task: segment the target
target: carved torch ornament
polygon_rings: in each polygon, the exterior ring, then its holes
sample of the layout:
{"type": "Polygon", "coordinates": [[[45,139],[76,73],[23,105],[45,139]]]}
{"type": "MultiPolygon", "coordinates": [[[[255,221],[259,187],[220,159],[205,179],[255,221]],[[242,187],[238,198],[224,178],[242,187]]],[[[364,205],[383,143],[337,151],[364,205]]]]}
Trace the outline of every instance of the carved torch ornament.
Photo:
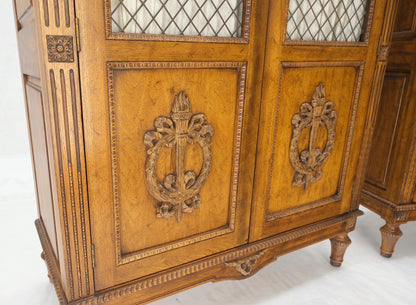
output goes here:
{"type": "Polygon", "coordinates": [[[144,135],[144,143],[146,147],[147,158],[145,166],[146,170],[146,184],[149,192],[157,201],[157,217],[168,218],[176,214],[178,222],[181,221],[183,213],[190,213],[199,206],[200,200],[200,190],[206,181],[210,173],[212,162],[211,140],[214,133],[213,127],[208,123],[205,115],[201,113],[193,115],[188,97],[183,90],[175,96],[171,111],[171,118],[162,116],[156,118],[154,122],[154,130],[146,131],[144,135]],[[162,148],[175,148],[175,173],[171,173],[164,177],[163,181],[159,181],[157,177],[156,170],[157,161],[162,148]],[[203,155],[203,162],[199,176],[193,171],[187,171],[184,167],[186,146],[189,144],[199,144],[202,149],[203,155]]]}
{"type": "Polygon", "coordinates": [[[304,185],[306,191],[310,183],[316,182],[321,178],[323,173],[322,168],[332,151],[335,140],[335,131],[337,116],[333,102],[326,100],[325,86],[320,82],[316,88],[310,103],[303,103],[300,107],[300,112],[294,115],[292,119],[292,137],[290,145],[290,162],[295,171],[292,185],[296,186],[300,186],[304,185]],[[309,148],[299,153],[298,145],[301,134],[304,129],[309,129],[309,148]],[[327,132],[327,140],[323,151],[316,145],[318,130],[322,127],[326,128],[327,132]]]}

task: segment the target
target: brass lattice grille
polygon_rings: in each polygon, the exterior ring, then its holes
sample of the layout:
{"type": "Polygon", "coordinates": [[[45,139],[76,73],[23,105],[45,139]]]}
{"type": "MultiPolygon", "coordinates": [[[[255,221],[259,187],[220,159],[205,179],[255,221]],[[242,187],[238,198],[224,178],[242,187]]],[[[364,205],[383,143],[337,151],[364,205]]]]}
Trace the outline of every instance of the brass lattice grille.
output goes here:
{"type": "Polygon", "coordinates": [[[360,41],[367,11],[367,0],[290,0],[288,18],[286,39],[291,40],[306,40],[329,41],[342,41],[355,42],[360,41]]]}
{"type": "Polygon", "coordinates": [[[201,36],[232,37],[241,37],[241,33],[244,5],[243,0],[111,0],[112,33],[128,33],[151,34],[174,35],[201,36]]]}

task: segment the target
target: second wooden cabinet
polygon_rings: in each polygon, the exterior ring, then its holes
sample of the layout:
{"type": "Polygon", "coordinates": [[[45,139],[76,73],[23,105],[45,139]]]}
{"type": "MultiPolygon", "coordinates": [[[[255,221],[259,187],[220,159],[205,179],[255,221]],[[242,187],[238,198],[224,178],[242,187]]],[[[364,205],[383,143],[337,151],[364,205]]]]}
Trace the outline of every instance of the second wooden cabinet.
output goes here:
{"type": "Polygon", "coordinates": [[[350,242],[347,233],[353,229],[359,212],[357,199],[363,176],[360,148],[367,143],[370,133],[366,131],[367,113],[374,113],[371,83],[380,63],[378,47],[389,40],[390,26],[383,26],[383,20],[392,13],[394,1],[328,1],[299,4],[295,1],[208,1],[209,5],[193,1],[196,7],[180,1],[136,5],[134,1],[83,1],[57,0],[33,1],[33,7],[24,0],[15,2],[35,168],[37,180],[40,214],[37,224],[50,274],[63,304],[130,304],[149,301],[207,281],[248,276],[280,255],[330,237],[332,244],[331,264],[339,266],[350,242]],[[40,59],[23,57],[33,44],[40,59]],[[32,26],[37,34],[29,39],[25,34],[32,26]],[[38,65],[35,74],[29,68],[38,65]]]}

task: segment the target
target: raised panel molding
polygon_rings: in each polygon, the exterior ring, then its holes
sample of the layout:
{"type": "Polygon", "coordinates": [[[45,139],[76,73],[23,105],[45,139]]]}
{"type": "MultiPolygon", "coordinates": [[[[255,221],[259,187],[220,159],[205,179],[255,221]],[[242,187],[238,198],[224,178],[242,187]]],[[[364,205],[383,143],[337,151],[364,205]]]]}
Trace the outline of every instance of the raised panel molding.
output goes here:
{"type": "MultiPolygon", "coordinates": [[[[347,135],[345,139],[345,145],[344,154],[342,159],[341,172],[338,183],[337,192],[331,196],[319,200],[284,210],[272,213],[266,213],[266,222],[270,222],[285,217],[317,208],[342,200],[348,166],[353,135],[354,131],[358,105],[359,101],[361,84],[363,76],[364,66],[364,62],[352,62],[281,62],[280,77],[281,80],[285,69],[295,68],[318,67],[353,67],[356,69],[356,73],[353,96],[347,135]]],[[[278,133],[277,129],[278,111],[278,103],[276,103],[277,110],[276,111],[273,146],[272,157],[268,178],[268,192],[266,205],[268,208],[269,204],[272,180],[272,174],[276,143],[276,138],[278,133]]],[[[280,93],[281,88],[279,88],[280,93]]]]}
{"type": "Polygon", "coordinates": [[[108,62],[107,66],[110,109],[109,108],[110,126],[111,154],[112,162],[113,200],[115,220],[115,233],[117,266],[122,265],[165,252],[183,247],[230,233],[234,232],[236,219],[238,174],[240,162],[242,127],[245,97],[246,62],[108,62]],[[230,203],[228,225],[206,232],[172,242],[127,254],[123,254],[121,248],[121,230],[120,213],[119,174],[118,157],[116,116],[114,94],[114,70],[121,70],[160,69],[199,69],[197,68],[234,69],[238,72],[239,85],[238,83],[236,123],[234,128],[235,140],[234,149],[230,203]]]}

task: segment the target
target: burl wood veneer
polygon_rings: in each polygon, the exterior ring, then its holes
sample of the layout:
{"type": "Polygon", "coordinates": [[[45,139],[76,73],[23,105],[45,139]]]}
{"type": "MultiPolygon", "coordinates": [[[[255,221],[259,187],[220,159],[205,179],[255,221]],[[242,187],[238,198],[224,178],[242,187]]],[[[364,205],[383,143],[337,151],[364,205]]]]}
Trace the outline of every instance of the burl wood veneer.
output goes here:
{"type": "Polygon", "coordinates": [[[391,257],[394,251],[395,244],[402,235],[399,225],[416,220],[416,126],[415,122],[416,112],[416,0],[407,1],[401,0],[398,7],[397,18],[391,22],[395,22],[393,37],[387,62],[387,69],[382,86],[379,110],[374,130],[374,136],[361,200],[362,204],[381,216],[387,224],[380,228],[382,237],[381,254],[386,257],[391,257]]]}
{"type": "MultiPolygon", "coordinates": [[[[286,33],[289,1],[243,1],[241,34],[233,37],[218,37],[112,32],[112,9],[110,0],[14,0],[17,28],[39,208],[39,218],[36,222],[50,278],[56,289],[61,304],[129,304],[146,303],[208,281],[247,278],[279,256],[322,240],[330,239],[332,245],[331,264],[340,266],[350,240],[347,235],[355,226],[361,189],[364,179],[365,156],[372,133],[371,127],[377,108],[377,83],[372,87],[374,74],[377,80],[384,78],[385,46],[389,43],[392,25],[388,22],[397,4],[394,0],[365,1],[361,34],[353,41],[294,40],[286,33]]],[[[355,18],[352,26],[360,26],[355,18]]]]}

